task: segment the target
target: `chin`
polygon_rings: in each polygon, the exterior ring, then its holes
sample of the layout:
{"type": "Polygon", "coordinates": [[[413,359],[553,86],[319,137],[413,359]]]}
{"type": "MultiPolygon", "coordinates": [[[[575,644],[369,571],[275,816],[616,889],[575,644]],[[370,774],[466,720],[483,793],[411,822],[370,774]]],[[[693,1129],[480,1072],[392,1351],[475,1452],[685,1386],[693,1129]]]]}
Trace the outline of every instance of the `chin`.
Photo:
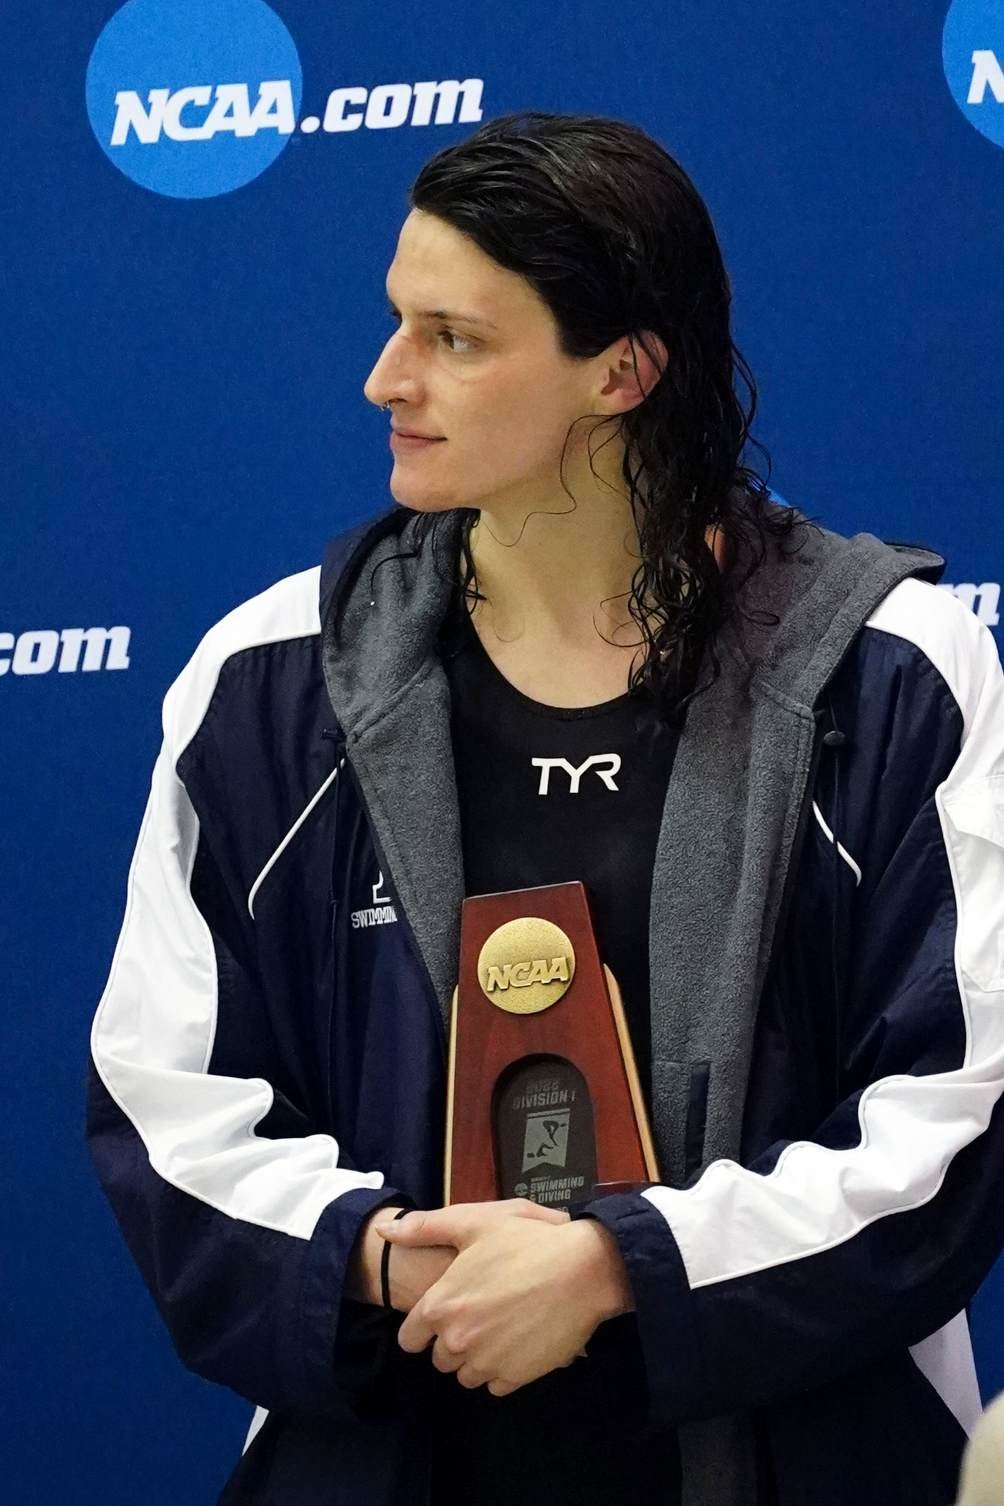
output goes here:
{"type": "Polygon", "coordinates": [[[393,500],[403,507],[416,512],[427,513],[443,512],[466,505],[463,501],[439,494],[424,494],[418,489],[413,490],[407,486],[395,485],[393,476],[389,487],[393,500]]]}

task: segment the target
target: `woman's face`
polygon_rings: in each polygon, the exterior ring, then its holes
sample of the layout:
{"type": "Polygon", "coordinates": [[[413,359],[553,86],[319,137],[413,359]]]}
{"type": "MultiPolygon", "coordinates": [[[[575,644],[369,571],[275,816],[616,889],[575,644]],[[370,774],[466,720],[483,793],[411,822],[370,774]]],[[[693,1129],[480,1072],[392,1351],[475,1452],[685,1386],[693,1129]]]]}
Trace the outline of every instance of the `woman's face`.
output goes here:
{"type": "MultiPolygon", "coordinates": [[[[546,304],[523,278],[499,266],[462,233],[433,215],[415,210],[405,220],[387,277],[387,292],[398,321],[364,386],[365,396],[376,405],[391,403],[389,418],[397,428],[437,437],[438,443],[392,449],[391,493],[397,502],[415,510],[434,511],[461,506],[517,514],[539,501],[549,505],[560,491],[559,467],[570,424],[591,411],[602,417],[604,356],[578,361],[559,352],[557,324],[546,304]]],[[[571,484],[577,454],[591,425],[578,425],[565,454],[566,481],[571,484]]],[[[601,457],[618,468],[612,441],[601,457]]]]}

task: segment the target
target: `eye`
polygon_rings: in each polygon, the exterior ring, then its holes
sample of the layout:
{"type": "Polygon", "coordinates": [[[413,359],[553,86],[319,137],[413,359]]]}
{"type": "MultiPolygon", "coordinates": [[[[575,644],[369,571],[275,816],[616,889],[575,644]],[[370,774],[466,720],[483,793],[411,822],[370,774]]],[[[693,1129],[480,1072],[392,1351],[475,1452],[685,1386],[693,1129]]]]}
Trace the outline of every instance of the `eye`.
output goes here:
{"type": "Polygon", "coordinates": [[[459,341],[462,346],[466,346],[468,350],[458,350],[452,347],[448,347],[452,353],[467,353],[467,351],[473,351],[476,347],[475,343],[467,338],[445,328],[437,332],[441,340],[444,336],[449,340],[459,341]]]}
{"type": "MultiPolygon", "coordinates": [[[[468,353],[476,349],[477,342],[444,327],[437,331],[437,339],[451,341],[458,341],[467,349],[457,349],[451,346],[447,346],[451,353],[460,354],[468,353]]],[[[399,324],[402,316],[393,306],[388,306],[385,313],[399,324]]]]}

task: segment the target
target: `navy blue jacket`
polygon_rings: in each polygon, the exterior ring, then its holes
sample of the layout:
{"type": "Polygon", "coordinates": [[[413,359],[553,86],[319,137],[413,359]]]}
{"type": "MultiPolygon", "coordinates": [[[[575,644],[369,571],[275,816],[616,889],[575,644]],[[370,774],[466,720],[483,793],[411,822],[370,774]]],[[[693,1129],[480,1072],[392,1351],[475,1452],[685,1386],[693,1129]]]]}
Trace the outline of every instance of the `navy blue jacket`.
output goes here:
{"type": "MultiPolygon", "coordinates": [[[[100,1180],[183,1364],[257,1405],[253,1435],[220,1500],[233,1506],[407,1506],[427,1501],[428,1438],[437,1394],[427,1356],[403,1356],[393,1341],[398,1318],[342,1297],[347,1262],[362,1221],[381,1203],[442,1203],[448,963],[429,969],[435,945],[386,807],[400,803],[428,846],[428,884],[437,885],[436,853],[456,847],[452,814],[425,828],[423,781],[448,762],[448,720],[440,686],[417,722],[395,709],[431,684],[427,670],[403,678],[349,728],[333,706],[331,611],[342,590],[379,594],[382,573],[364,570],[375,542],[401,526],[393,516],[354,529],[331,545],[322,566],[285,579],[227,615],[208,632],[164,699],[163,740],[129,876],[125,918],[93,1029],[87,1136],[100,1180]],[[368,738],[383,736],[398,787],[378,790],[361,773],[368,738]]],[[[949,1506],[962,1447],[979,1409],[965,1309],[1004,1240],[1004,682],[991,635],[951,594],[910,575],[864,608],[809,723],[809,772],[784,841],[788,874],[757,975],[755,1018],[736,1155],[707,1157],[705,1139],[706,1062],[663,1076],[685,1096],[685,1164],[646,1193],[598,1199],[586,1209],[615,1233],[634,1290],[636,1324],[653,1427],[740,1413],[755,1437],[758,1506],[949,1506]]],[[[383,642],[360,631],[339,649],[343,673],[371,674],[383,642]]],[[[691,873],[672,877],[697,894],[718,840],[711,831],[691,873]]],[[[403,643],[411,633],[407,589],[394,608],[403,643]]],[[[775,862],[768,842],[743,865],[775,862]]]]}

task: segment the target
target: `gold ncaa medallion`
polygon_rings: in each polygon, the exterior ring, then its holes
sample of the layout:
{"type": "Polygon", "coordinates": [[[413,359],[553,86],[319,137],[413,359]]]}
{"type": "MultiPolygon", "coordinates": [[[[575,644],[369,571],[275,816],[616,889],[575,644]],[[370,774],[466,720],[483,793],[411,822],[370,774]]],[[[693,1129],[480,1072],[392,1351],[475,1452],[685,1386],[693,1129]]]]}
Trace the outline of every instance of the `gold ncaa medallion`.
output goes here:
{"type": "Polygon", "coordinates": [[[480,986],[491,1003],[507,1012],[521,1015],[541,1012],[558,1002],[568,989],[575,972],[575,957],[571,941],[561,928],[552,922],[539,917],[522,917],[501,925],[487,938],[479,954],[477,969],[480,986]]]}

